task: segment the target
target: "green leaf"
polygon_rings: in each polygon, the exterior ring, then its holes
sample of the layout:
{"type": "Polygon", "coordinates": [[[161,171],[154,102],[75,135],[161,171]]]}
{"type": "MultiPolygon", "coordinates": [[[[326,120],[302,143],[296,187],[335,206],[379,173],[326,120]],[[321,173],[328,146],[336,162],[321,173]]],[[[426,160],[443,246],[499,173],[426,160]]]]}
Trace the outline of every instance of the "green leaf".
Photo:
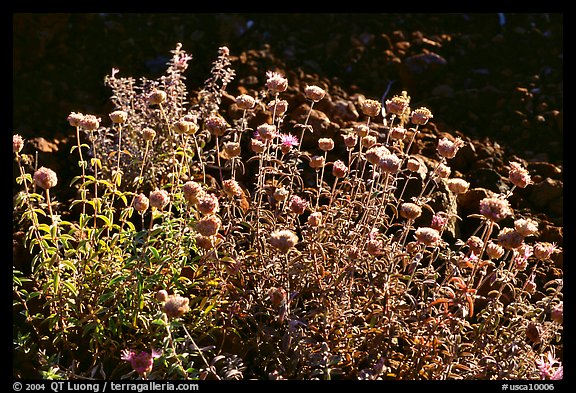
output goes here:
{"type": "Polygon", "coordinates": [[[78,294],[78,291],[74,284],[68,281],[64,280],[63,282],[62,280],[63,286],[64,286],[75,296],[79,295],[78,294]]]}

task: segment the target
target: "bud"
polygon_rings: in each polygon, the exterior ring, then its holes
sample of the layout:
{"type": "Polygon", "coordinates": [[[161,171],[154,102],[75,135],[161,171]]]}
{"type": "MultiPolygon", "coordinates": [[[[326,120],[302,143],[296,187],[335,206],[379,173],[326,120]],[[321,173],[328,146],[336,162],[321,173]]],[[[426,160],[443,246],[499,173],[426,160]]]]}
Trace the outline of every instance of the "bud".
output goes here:
{"type": "Polygon", "coordinates": [[[292,212],[300,215],[304,213],[308,205],[308,202],[300,197],[296,195],[293,195],[290,200],[290,204],[289,207],[292,212]]]}
{"type": "Polygon", "coordinates": [[[167,301],[168,299],[168,292],[165,290],[158,290],[155,296],[156,300],[163,303],[167,301]]]}
{"type": "Polygon", "coordinates": [[[252,138],[251,141],[251,149],[254,153],[259,154],[263,153],[265,149],[265,143],[257,139],[252,138]]]}
{"type": "Polygon", "coordinates": [[[499,245],[498,244],[491,241],[487,244],[486,248],[486,252],[490,259],[497,259],[501,258],[504,254],[505,252],[504,248],[499,245]]]}
{"type": "Polygon", "coordinates": [[[230,197],[235,196],[237,197],[242,195],[243,193],[242,189],[237,181],[233,179],[228,179],[223,181],[223,189],[227,195],[232,196],[230,197]]]}
{"type": "Polygon", "coordinates": [[[551,319],[555,322],[559,324],[563,324],[563,302],[560,302],[560,303],[554,306],[551,311],[551,319]]]}
{"type": "Polygon", "coordinates": [[[458,178],[453,178],[448,180],[448,188],[452,193],[457,194],[462,194],[467,192],[470,184],[466,181],[464,179],[458,178]]]}
{"type": "Polygon", "coordinates": [[[402,162],[400,158],[399,158],[394,154],[385,154],[378,163],[379,168],[384,172],[391,173],[395,173],[399,171],[402,162]]]}
{"type": "Polygon", "coordinates": [[[98,129],[101,119],[93,115],[84,115],[80,121],[79,126],[83,129],[88,131],[92,131],[98,129]]]}
{"type": "Polygon", "coordinates": [[[67,118],[68,121],[71,126],[76,127],[80,127],[82,119],[84,118],[84,115],[80,113],[72,112],[67,118]]]}
{"type": "Polygon", "coordinates": [[[420,161],[417,159],[412,157],[408,159],[407,163],[407,167],[409,171],[414,172],[418,172],[419,169],[421,165],[420,161]]]}
{"type": "Polygon", "coordinates": [[[503,228],[498,235],[498,243],[507,250],[516,249],[523,245],[524,238],[517,232],[511,228],[503,228]]]}
{"type": "Polygon", "coordinates": [[[219,203],[218,198],[213,194],[207,193],[203,193],[197,197],[196,207],[201,213],[205,215],[209,215],[214,214],[219,211],[219,203]]]}
{"type": "Polygon", "coordinates": [[[423,244],[426,246],[436,246],[441,239],[439,232],[435,229],[428,227],[421,227],[416,230],[415,235],[418,242],[423,244]]]}
{"type": "Polygon", "coordinates": [[[241,147],[239,142],[228,141],[223,144],[222,158],[229,159],[240,156],[241,151],[241,147]]]}
{"type": "Polygon", "coordinates": [[[514,221],[514,226],[517,232],[521,234],[522,236],[526,237],[531,236],[537,234],[538,228],[538,224],[535,220],[529,219],[517,219],[519,220],[514,221]]]}
{"type": "Polygon", "coordinates": [[[320,138],[318,141],[318,145],[321,150],[326,152],[332,150],[334,147],[334,141],[330,138],[320,138]]]}
{"type": "Polygon", "coordinates": [[[198,125],[194,122],[183,119],[182,119],[177,122],[174,125],[176,132],[184,134],[192,135],[196,133],[199,129],[198,125]]]}
{"type": "Polygon", "coordinates": [[[312,156],[311,159],[309,166],[314,169],[319,169],[323,167],[325,164],[325,160],[323,156],[312,156]]]}
{"type": "Polygon", "coordinates": [[[209,215],[203,217],[196,222],[196,228],[197,232],[203,236],[209,237],[215,235],[219,230],[221,226],[222,222],[218,216],[214,215],[209,215]]]}
{"type": "Polygon", "coordinates": [[[398,95],[385,102],[386,106],[386,112],[394,114],[400,116],[408,109],[410,101],[410,97],[404,95],[398,96],[398,95]]]}
{"type": "Polygon", "coordinates": [[[484,244],[483,240],[480,238],[476,236],[470,236],[466,242],[466,244],[469,248],[475,255],[479,255],[482,251],[484,244]]]}
{"type": "Polygon", "coordinates": [[[545,260],[549,260],[551,256],[554,252],[556,249],[556,245],[553,243],[543,242],[539,242],[534,245],[533,252],[534,256],[539,260],[543,261],[545,260]]]}
{"type": "Polygon", "coordinates": [[[247,94],[241,94],[235,98],[235,101],[239,109],[243,110],[247,110],[252,109],[255,105],[256,101],[253,97],[247,94]]]}
{"type": "Polygon", "coordinates": [[[541,341],[541,327],[536,323],[532,321],[530,321],[526,329],[526,335],[529,340],[538,345],[541,341]]]}
{"type": "Polygon", "coordinates": [[[379,101],[371,99],[366,99],[360,103],[361,111],[367,116],[371,117],[375,117],[379,115],[381,111],[381,104],[379,101]]]}
{"type": "Polygon", "coordinates": [[[349,149],[350,149],[354,148],[357,142],[358,138],[359,137],[355,134],[347,134],[343,136],[345,146],[349,149]]]}
{"type": "Polygon", "coordinates": [[[407,131],[404,127],[394,127],[389,130],[389,135],[390,139],[395,140],[401,140],[405,138],[407,131]]]}
{"type": "Polygon", "coordinates": [[[411,120],[413,124],[418,125],[425,125],[428,121],[429,119],[433,118],[432,114],[430,110],[424,107],[422,107],[413,111],[411,115],[411,120]]]}
{"type": "Polygon", "coordinates": [[[271,92],[277,93],[284,92],[288,86],[288,82],[286,78],[281,74],[276,72],[268,71],[266,74],[267,77],[266,86],[271,92]]]}
{"type": "Polygon", "coordinates": [[[510,208],[508,200],[504,199],[496,198],[492,197],[488,197],[481,200],[479,205],[480,213],[481,214],[488,219],[495,222],[501,221],[503,219],[512,214],[512,209],[510,208]]]}
{"type": "Polygon", "coordinates": [[[422,211],[421,207],[416,204],[407,202],[408,203],[402,203],[400,206],[400,216],[407,219],[408,220],[415,220],[421,215],[422,211]]]}
{"type": "Polygon", "coordinates": [[[369,128],[366,124],[358,124],[354,126],[354,131],[357,136],[361,138],[365,137],[370,134],[369,133],[370,129],[369,128]]]}
{"type": "Polygon", "coordinates": [[[311,214],[310,215],[307,220],[308,225],[312,227],[317,227],[321,224],[322,220],[322,213],[320,212],[315,212],[311,214]]]}
{"type": "Polygon", "coordinates": [[[277,135],[276,126],[274,125],[267,124],[263,124],[258,127],[257,128],[257,132],[261,139],[265,140],[266,141],[272,140],[277,135]]]}
{"type": "Polygon", "coordinates": [[[438,143],[437,150],[440,156],[447,158],[454,158],[459,149],[465,144],[458,136],[454,141],[449,140],[448,138],[444,137],[438,143]]]}
{"type": "Polygon", "coordinates": [[[218,115],[210,115],[205,121],[206,127],[211,134],[217,136],[221,136],[225,133],[229,126],[225,119],[218,115]]]}
{"type": "Polygon", "coordinates": [[[528,171],[519,163],[515,162],[510,162],[509,180],[517,187],[524,188],[533,183],[530,176],[528,171]]]}
{"type": "Polygon", "coordinates": [[[156,134],[155,130],[152,129],[147,127],[142,130],[142,135],[144,140],[147,141],[151,141],[155,138],[156,134]]]}
{"type": "Polygon", "coordinates": [[[195,205],[198,201],[197,196],[204,192],[202,186],[198,183],[194,181],[188,181],[182,186],[184,197],[187,202],[195,205]]]}
{"type": "Polygon", "coordinates": [[[276,188],[274,192],[273,197],[276,201],[281,202],[279,201],[284,201],[287,197],[289,193],[289,192],[286,188],[282,187],[278,187],[280,188],[276,188]]]}
{"type": "Polygon", "coordinates": [[[372,147],[377,142],[377,138],[375,136],[371,135],[367,135],[367,136],[361,138],[361,146],[368,148],[372,147]]]}
{"type": "Polygon", "coordinates": [[[272,101],[268,103],[267,107],[269,111],[275,113],[277,117],[278,116],[281,116],[285,114],[288,108],[288,102],[285,100],[272,100],[272,101]]]}

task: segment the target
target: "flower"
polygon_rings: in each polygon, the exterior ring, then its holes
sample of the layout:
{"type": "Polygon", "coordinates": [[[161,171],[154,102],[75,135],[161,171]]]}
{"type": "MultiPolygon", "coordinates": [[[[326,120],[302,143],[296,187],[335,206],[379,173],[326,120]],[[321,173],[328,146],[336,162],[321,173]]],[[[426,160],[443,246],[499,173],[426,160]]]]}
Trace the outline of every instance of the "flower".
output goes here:
{"type": "Polygon", "coordinates": [[[386,154],[379,160],[378,164],[379,168],[384,172],[391,173],[395,173],[399,171],[402,162],[403,161],[394,154],[386,154]]]}
{"type": "Polygon", "coordinates": [[[164,304],[162,309],[168,318],[177,318],[182,316],[189,311],[189,299],[175,294],[174,295],[170,295],[164,304]]]}
{"type": "Polygon", "coordinates": [[[198,201],[197,197],[204,192],[201,184],[191,180],[183,184],[182,188],[185,200],[189,203],[196,204],[198,201]]]}
{"type": "Polygon", "coordinates": [[[418,242],[423,244],[426,246],[435,246],[441,239],[440,233],[437,230],[430,227],[420,227],[415,232],[415,236],[418,242]]]}
{"type": "Polygon", "coordinates": [[[361,138],[361,143],[360,141],[361,146],[368,148],[369,148],[375,144],[376,144],[377,140],[377,138],[373,135],[366,135],[366,136],[361,138]]]}
{"type": "Polygon", "coordinates": [[[448,180],[448,188],[452,193],[457,194],[462,194],[467,192],[469,187],[470,183],[460,178],[453,178],[448,180]]]}
{"type": "Polygon", "coordinates": [[[230,159],[236,157],[238,157],[241,153],[241,147],[239,142],[229,141],[228,141],[223,144],[223,152],[222,150],[221,156],[226,159],[230,159]]]}
{"type": "Polygon", "coordinates": [[[534,255],[538,260],[542,260],[542,261],[550,259],[551,255],[553,254],[557,247],[556,247],[555,243],[543,242],[539,242],[534,245],[533,250],[534,255]]]}
{"type": "Polygon", "coordinates": [[[323,156],[315,155],[310,158],[310,164],[309,162],[310,167],[317,170],[321,168],[325,165],[325,160],[323,156]]]}
{"type": "Polygon", "coordinates": [[[430,227],[439,231],[442,231],[447,224],[449,219],[449,217],[447,213],[441,211],[437,213],[432,217],[430,227]]]}
{"type": "Polygon", "coordinates": [[[344,143],[347,148],[350,149],[354,148],[357,142],[358,138],[357,134],[353,134],[351,133],[343,136],[344,143]]]}
{"type": "Polygon", "coordinates": [[[303,214],[308,205],[308,202],[300,197],[296,195],[293,195],[290,200],[290,204],[289,207],[291,211],[297,214],[303,214]]]}
{"type": "Polygon", "coordinates": [[[79,126],[83,129],[88,131],[92,131],[98,129],[101,119],[93,115],[84,115],[80,121],[79,122],[79,126]]]}
{"type": "Polygon", "coordinates": [[[221,136],[225,133],[229,126],[225,119],[221,116],[217,115],[210,115],[205,121],[206,127],[210,133],[216,136],[221,136]]]}
{"type": "Polygon", "coordinates": [[[142,193],[141,193],[135,197],[133,203],[134,208],[137,212],[142,213],[146,211],[148,209],[149,205],[149,199],[142,193]]]}
{"type": "Polygon", "coordinates": [[[41,167],[33,174],[33,179],[36,185],[46,190],[50,189],[56,185],[58,181],[56,173],[50,169],[45,167],[41,167]]]}
{"type": "Polygon", "coordinates": [[[70,125],[74,127],[80,127],[82,119],[84,118],[84,114],[81,113],[71,112],[67,119],[70,125]]]}
{"type": "Polygon", "coordinates": [[[503,256],[505,252],[504,248],[499,245],[498,244],[491,241],[486,245],[486,252],[490,259],[498,259],[502,257],[503,256]]]}
{"type": "Polygon", "coordinates": [[[407,162],[407,167],[409,171],[414,172],[418,172],[421,166],[421,162],[416,158],[412,157],[410,157],[407,162]]]}
{"type": "Polygon", "coordinates": [[[281,116],[287,111],[288,107],[288,102],[285,100],[273,100],[267,104],[267,107],[270,112],[274,112],[277,116],[281,116]]]}
{"type": "Polygon", "coordinates": [[[271,71],[268,71],[266,74],[267,78],[266,85],[269,90],[275,93],[283,92],[287,89],[288,85],[288,81],[284,76],[279,73],[271,71]]]}
{"type": "Polygon", "coordinates": [[[147,141],[151,141],[155,138],[156,134],[156,131],[148,127],[147,127],[142,130],[142,135],[144,140],[147,141]]]}
{"type": "Polygon", "coordinates": [[[175,130],[179,133],[191,135],[195,134],[198,130],[199,129],[198,125],[194,122],[183,118],[176,122],[174,126],[175,126],[175,130]]]}
{"type": "Polygon", "coordinates": [[[280,134],[281,145],[286,146],[293,147],[298,145],[299,141],[297,137],[291,134],[280,134]]]}
{"type": "Polygon", "coordinates": [[[453,141],[445,137],[438,142],[437,150],[440,156],[447,158],[454,158],[459,149],[465,144],[459,136],[453,141]]]}
{"type": "Polygon", "coordinates": [[[23,139],[20,135],[16,134],[14,135],[13,136],[13,153],[19,153],[22,149],[24,145],[24,141],[23,139]]]}
{"type": "Polygon", "coordinates": [[[151,208],[152,207],[160,210],[164,208],[170,202],[170,198],[168,192],[165,190],[160,190],[156,189],[156,190],[151,192],[149,198],[151,208]]]}
{"type": "Polygon", "coordinates": [[[293,232],[289,230],[278,230],[271,233],[269,240],[270,244],[274,247],[278,249],[281,253],[286,254],[288,253],[290,249],[296,245],[298,241],[298,236],[293,232]]]}
{"type": "Polygon", "coordinates": [[[212,236],[216,234],[220,228],[222,221],[218,216],[214,215],[210,215],[202,218],[196,221],[196,228],[197,232],[206,237],[212,236]]]}
{"type": "Polygon", "coordinates": [[[540,373],[541,379],[562,379],[563,373],[563,367],[558,359],[556,359],[553,353],[549,352],[545,358],[542,354],[540,358],[536,360],[535,363],[540,373]],[[553,372],[553,366],[558,365],[558,368],[553,372]]]}
{"type": "Polygon", "coordinates": [[[311,85],[306,87],[304,91],[307,98],[314,102],[317,102],[324,98],[325,94],[325,90],[319,87],[320,86],[311,85]]]}
{"type": "Polygon", "coordinates": [[[389,134],[390,139],[395,140],[401,140],[405,138],[407,131],[404,127],[397,126],[399,127],[394,127],[390,129],[389,134]]]}
{"type": "Polygon", "coordinates": [[[355,134],[361,138],[366,137],[369,133],[370,129],[369,128],[366,124],[358,124],[354,126],[353,130],[355,134]]]}
{"type": "Polygon", "coordinates": [[[256,100],[251,96],[247,94],[241,94],[235,98],[236,105],[237,105],[239,109],[243,110],[247,110],[251,109],[255,106],[256,100]]]}
{"type": "Polygon", "coordinates": [[[232,196],[241,196],[243,193],[242,189],[237,181],[233,179],[228,179],[223,181],[222,185],[223,189],[227,195],[232,196]]]}
{"type": "Polygon", "coordinates": [[[276,188],[273,194],[273,198],[277,201],[279,202],[285,200],[287,197],[289,193],[289,189],[288,191],[285,187],[280,187],[276,188]]]}
{"type": "Polygon", "coordinates": [[[213,194],[207,193],[203,193],[197,197],[196,207],[202,214],[206,215],[210,215],[218,212],[219,208],[219,203],[218,198],[213,194]]]}
{"type": "Polygon", "coordinates": [[[318,146],[322,151],[326,152],[332,150],[334,147],[334,143],[333,139],[329,138],[320,138],[318,141],[318,146]]]}
{"type": "Polygon", "coordinates": [[[472,235],[474,236],[470,236],[466,242],[466,244],[473,253],[479,256],[483,248],[484,244],[483,240],[477,236],[472,235]]]}
{"type": "Polygon", "coordinates": [[[365,155],[368,162],[376,166],[385,155],[390,154],[390,152],[385,146],[381,145],[376,145],[371,147],[366,151],[365,155]]]}
{"type": "Polygon", "coordinates": [[[366,99],[360,103],[360,108],[363,113],[367,116],[371,117],[375,117],[379,115],[382,108],[380,102],[376,100],[370,99],[366,99]]]}
{"type": "Polygon", "coordinates": [[[519,163],[515,162],[510,162],[509,179],[516,187],[524,188],[533,183],[530,176],[528,171],[519,163]]]}
{"type": "Polygon", "coordinates": [[[265,143],[258,139],[252,138],[251,141],[251,146],[250,144],[251,149],[254,153],[259,154],[263,153],[265,149],[265,143]]]}
{"type": "Polygon", "coordinates": [[[480,213],[481,214],[488,219],[495,222],[501,221],[503,219],[512,214],[512,210],[510,207],[508,200],[492,197],[488,197],[481,200],[479,205],[480,213]]]}
{"type": "Polygon", "coordinates": [[[408,202],[400,204],[400,216],[409,220],[414,220],[420,216],[422,212],[422,208],[416,204],[408,202]]]}
{"type": "Polygon", "coordinates": [[[113,123],[117,123],[117,124],[126,122],[128,115],[127,111],[118,110],[110,113],[109,116],[113,123]]]}
{"type": "Polygon", "coordinates": [[[411,115],[411,120],[413,124],[420,125],[425,125],[428,121],[429,119],[433,118],[433,116],[430,110],[424,107],[422,107],[413,111],[411,115]]]}
{"type": "Polygon", "coordinates": [[[156,300],[160,302],[165,303],[168,299],[168,293],[167,291],[162,289],[163,290],[158,290],[155,296],[156,300]]]}
{"type": "Polygon", "coordinates": [[[271,140],[275,137],[277,136],[276,126],[274,125],[266,124],[266,123],[257,127],[257,136],[263,140],[267,141],[271,140]]]}
{"type": "Polygon", "coordinates": [[[499,244],[503,247],[508,250],[515,249],[519,248],[523,243],[524,237],[515,230],[511,228],[503,228],[498,235],[497,239],[499,244]]]}
{"type": "Polygon", "coordinates": [[[517,219],[519,220],[514,221],[514,226],[517,232],[521,234],[522,236],[526,237],[531,236],[537,234],[538,228],[538,224],[535,220],[529,219],[517,219]]]}
{"type": "Polygon", "coordinates": [[[134,370],[139,374],[145,378],[146,374],[152,371],[154,359],[161,356],[161,352],[157,351],[153,349],[150,353],[143,351],[139,353],[132,350],[124,349],[121,354],[121,359],[129,362],[134,370]]]}
{"type": "Polygon", "coordinates": [[[560,303],[554,306],[551,311],[550,315],[552,320],[558,324],[562,324],[563,322],[563,302],[560,302],[560,303]]]}
{"type": "Polygon", "coordinates": [[[321,224],[322,220],[322,213],[320,212],[315,212],[311,213],[307,220],[308,225],[312,227],[317,227],[321,224]]]}
{"type": "Polygon", "coordinates": [[[402,95],[400,96],[398,95],[393,97],[385,102],[387,112],[397,115],[402,115],[408,108],[410,102],[410,98],[406,95],[402,95]]]}
{"type": "Polygon", "coordinates": [[[341,160],[338,160],[333,163],[332,172],[333,176],[337,178],[344,178],[348,172],[348,168],[345,163],[341,160]]]}
{"type": "Polygon", "coordinates": [[[151,105],[160,104],[166,101],[167,97],[166,91],[155,89],[148,95],[148,103],[151,105]]]}

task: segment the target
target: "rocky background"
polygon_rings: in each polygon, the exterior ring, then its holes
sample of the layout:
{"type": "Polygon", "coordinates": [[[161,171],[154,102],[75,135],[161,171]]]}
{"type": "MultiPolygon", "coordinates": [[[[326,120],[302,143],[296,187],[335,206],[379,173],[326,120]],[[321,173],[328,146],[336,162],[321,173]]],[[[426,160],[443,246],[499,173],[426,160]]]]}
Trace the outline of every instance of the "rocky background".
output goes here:
{"type": "MultiPolygon", "coordinates": [[[[307,83],[327,88],[328,98],[317,104],[310,120],[318,131],[317,137],[332,136],[359,118],[357,102],[362,97],[380,99],[387,91],[387,99],[406,90],[412,98],[412,107],[427,106],[435,115],[415,147],[424,155],[433,156],[437,138],[447,134],[460,137],[469,142],[452,162],[452,170],[471,183],[471,187],[501,192],[507,189],[507,164],[514,159],[526,165],[535,183],[527,188],[517,190],[511,200],[516,211],[540,220],[541,240],[563,244],[563,14],[530,13],[514,14],[483,13],[417,14],[14,14],[13,23],[13,131],[30,141],[23,153],[39,152],[39,162],[54,169],[65,184],[75,175],[76,157],[68,153],[75,142],[74,130],[65,120],[70,112],[92,113],[108,120],[110,90],[102,83],[113,67],[120,69],[120,76],[156,78],[164,73],[171,51],[179,41],[193,58],[186,73],[189,93],[197,91],[208,77],[219,46],[229,46],[237,78],[229,85],[221,108],[225,115],[233,116],[233,97],[244,92],[255,92],[262,88],[267,70],[276,70],[288,76],[290,87],[283,97],[291,104],[290,122],[302,122],[307,110],[302,92],[307,83]]],[[[463,215],[473,213],[481,193],[469,193],[468,200],[460,201],[463,215]]],[[[72,191],[62,186],[60,200],[73,198],[72,191]]]]}

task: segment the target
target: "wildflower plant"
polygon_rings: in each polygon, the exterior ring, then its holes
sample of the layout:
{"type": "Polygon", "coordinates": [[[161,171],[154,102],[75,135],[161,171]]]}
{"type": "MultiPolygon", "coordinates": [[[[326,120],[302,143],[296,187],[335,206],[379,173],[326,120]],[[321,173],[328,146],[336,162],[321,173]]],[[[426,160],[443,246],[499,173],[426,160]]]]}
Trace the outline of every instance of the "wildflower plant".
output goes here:
{"type": "Polygon", "coordinates": [[[309,121],[312,107],[330,94],[330,90],[309,84],[302,93],[310,105],[304,124],[282,121],[290,109],[282,100],[291,83],[285,73],[270,70],[261,76],[261,89],[232,96],[241,116],[233,119],[222,107],[224,94],[235,76],[228,48],[220,48],[210,76],[194,98],[189,95],[184,74],[192,57],[177,44],[164,75],[155,80],[122,77],[119,69],[105,77],[115,109],[106,116],[73,112],[67,118],[77,137],[72,153],[78,158],[79,169],[71,184],[62,184],[56,172],[37,163],[36,170],[30,171],[31,158],[21,153],[26,143],[19,135],[13,135],[13,152],[19,171],[14,209],[16,224],[25,230],[25,244],[32,256],[31,274],[13,269],[14,309],[22,318],[17,346],[37,353],[46,376],[122,378],[191,379],[555,379],[562,376],[562,280],[537,280],[537,268],[545,268],[561,247],[538,239],[538,222],[515,211],[511,198],[516,190],[534,184],[527,169],[514,160],[509,166],[510,192],[480,198],[473,214],[460,218],[457,201],[471,191],[471,180],[452,175],[450,163],[467,142],[459,137],[436,139],[436,156],[425,160],[415,143],[433,115],[429,108],[412,109],[407,91],[382,103],[368,98],[359,104],[363,119],[336,135],[308,138],[316,131],[309,121]],[[64,215],[65,206],[55,199],[60,186],[77,188],[76,216],[64,215]],[[452,239],[445,233],[464,220],[476,222],[477,230],[465,239],[452,239]],[[256,124],[252,113],[267,110],[267,122],[256,124]],[[384,122],[384,136],[375,131],[375,122],[384,122]]]}

